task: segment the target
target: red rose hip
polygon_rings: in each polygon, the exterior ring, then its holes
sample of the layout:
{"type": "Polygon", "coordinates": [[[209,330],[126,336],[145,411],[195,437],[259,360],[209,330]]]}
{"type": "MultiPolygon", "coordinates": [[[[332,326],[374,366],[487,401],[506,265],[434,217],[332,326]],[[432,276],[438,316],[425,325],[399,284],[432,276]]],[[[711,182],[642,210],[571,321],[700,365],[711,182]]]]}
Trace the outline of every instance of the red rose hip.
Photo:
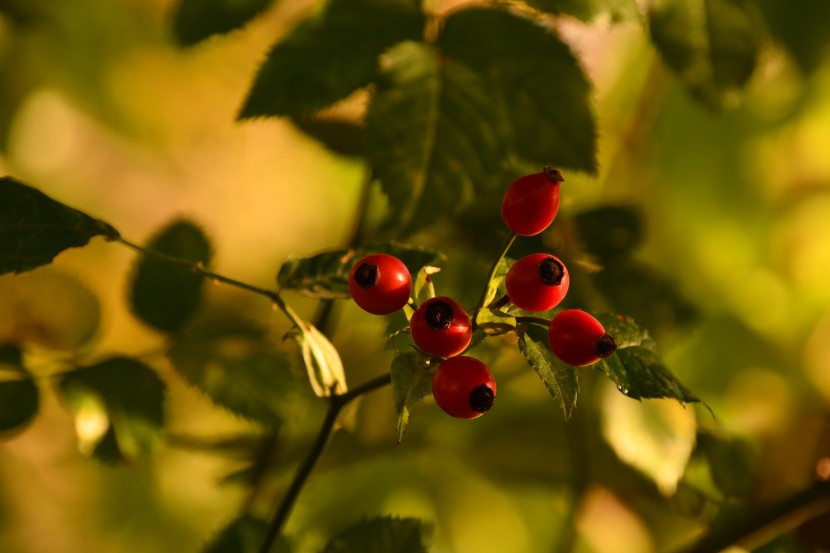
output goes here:
{"type": "Polygon", "coordinates": [[[459,354],[465,350],[470,343],[472,338],[471,320],[466,312],[460,304],[451,298],[439,296],[428,300],[419,306],[414,313],[410,321],[410,331],[415,345],[428,355],[436,357],[451,357],[459,354]]]}
{"type": "Polygon", "coordinates": [[[549,343],[552,351],[562,361],[573,366],[585,366],[593,364],[611,355],[616,349],[615,341],[605,330],[601,323],[589,314],[580,310],[573,309],[560,312],[552,319],[549,331],[549,343]]]}
{"type": "Polygon", "coordinates": [[[542,172],[526,175],[516,180],[510,185],[503,198],[501,210],[502,218],[511,231],[522,236],[531,236],[541,233],[552,223],[558,211],[560,200],[560,184],[564,179],[559,171],[546,166],[542,172]]]}
{"type": "Polygon", "coordinates": [[[441,363],[433,379],[432,392],[437,404],[448,414],[453,417],[463,419],[470,419],[479,417],[491,409],[496,396],[496,383],[489,369],[480,360],[467,356],[458,356],[446,360],[441,363]]]}
{"type": "Polygon", "coordinates": [[[402,308],[409,300],[411,293],[411,276],[406,266],[396,257],[386,254],[372,254],[361,259],[355,263],[350,272],[348,285],[352,298],[359,307],[372,314],[381,315],[392,313],[402,308]]]}
{"type": "Polygon", "coordinates": [[[513,264],[509,270],[505,279],[505,286],[509,299],[518,308],[532,312],[539,312],[551,309],[557,305],[564,299],[569,287],[569,274],[564,264],[557,257],[543,253],[537,253],[524,257],[513,264]]]}

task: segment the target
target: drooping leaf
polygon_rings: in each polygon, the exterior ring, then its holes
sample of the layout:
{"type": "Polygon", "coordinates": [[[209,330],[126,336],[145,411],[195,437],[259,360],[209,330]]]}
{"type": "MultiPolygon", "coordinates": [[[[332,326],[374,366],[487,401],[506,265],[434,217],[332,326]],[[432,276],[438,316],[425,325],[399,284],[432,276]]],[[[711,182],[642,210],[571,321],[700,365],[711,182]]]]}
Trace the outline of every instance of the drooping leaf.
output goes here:
{"type": "Polygon", "coordinates": [[[413,518],[379,517],[362,521],[348,528],[330,540],[322,553],[427,553],[423,535],[425,530],[422,520],[413,518]]]}
{"type": "Polygon", "coordinates": [[[500,185],[507,151],[494,119],[491,100],[486,83],[463,65],[443,57],[430,46],[408,41],[384,53],[381,74],[366,117],[370,162],[388,199],[390,212],[388,219],[391,227],[411,232],[459,210],[469,204],[480,191],[500,185]]]}
{"type": "Polygon", "coordinates": [[[615,382],[620,392],[634,399],[659,398],[671,398],[683,403],[701,402],[708,408],[705,403],[683,385],[680,381],[665,365],[656,349],[656,345],[646,331],[637,326],[632,319],[616,315],[600,314],[596,317],[603,325],[606,331],[613,336],[618,347],[614,354],[598,363],[597,367],[604,371],[609,378],[615,382]]]}
{"type": "Polygon", "coordinates": [[[314,392],[319,397],[326,397],[336,394],[343,394],[348,390],[343,365],[339,353],[330,340],[315,327],[308,323],[302,321],[302,326],[296,326],[288,333],[287,337],[295,341],[300,349],[303,362],[307,370],[309,381],[314,392]]]}
{"type": "MultiPolygon", "coordinates": [[[[202,553],[259,553],[267,532],[268,524],[263,520],[247,516],[243,516],[232,521],[212,540],[202,549],[202,553]]],[[[286,537],[280,536],[275,541],[274,545],[269,549],[269,553],[289,553],[293,550],[286,537]]]]}
{"type": "Polygon", "coordinates": [[[527,4],[539,10],[556,15],[570,15],[589,23],[602,14],[608,14],[613,22],[637,20],[641,17],[635,0],[524,0],[527,4]]]}
{"type": "Polygon", "coordinates": [[[666,64],[677,74],[694,96],[710,108],[717,109],[731,102],[748,82],[755,69],[764,33],[752,1],[744,0],[657,0],[651,2],[648,14],[651,38],[666,64]]]}
{"type": "Polygon", "coordinates": [[[180,0],[173,15],[173,31],[176,39],[182,46],[191,46],[215,34],[224,34],[241,27],[268,8],[275,0],[180,0]]]}
{"type": "MultiPolygon", "coordinates": [[[[201,301],[203,282],[203,278],[190,269],[153,256],[145,254],[137,260],[131,286],[131,306],[135,314],[145,322],[158,330],[165,332],[174,332],[180,329],[195,313],[201,301]]],[[[172,222],[159,231],[150,241],[147,247],[150,250],[183,259],[193,263],[208,264],[212,256],[211,247],[208,239],[200,228],[188,221],[179,219],[172,222]]]]}
{"type": "Polygon", "coordinates": [[[292,122],[303,132],[321,143],[332,152],[349,157],[366,157],[366,134],[363,126],[347,120],[314,118],[293,118],[292,122]]]}
{"type": "Polygon", "coordinates": [[[398,416],[397,428],[399,444],[402,440],[408,425],[412,408],[423,399],[431,395],[431,386],[433,373],[429,366],[429,359],[422,354],[414,351],[407,353],[399,353],[393,360],[391,367],[391,382],[393,402],[398,416]]]}
{"type": "Polygon", "coordinates": [[[19,431],[34,419],[39,409],[39,390],[31,375],[23,365],[22,353],[18,345],[11,344],[0,345],[0,435],[19,431]]]}
{"type": "Polygon", "coordinates": [[[369,84],[377,72],[378,56],[388,48],[402,41],[419,39],[423,33],[424,15],[412,0],[328,0],[320,11],[302,22],[274,47],[260,68],[240,114],[241,119],[263,116],[308,116],[344,98],[354,91],[369,84]]]}
{"type": "Polygon", "coordinates": [[[98,298],[73,275],[59,270],[55,267],[42,267],[25,274],[0,276],[0,311],[4,320],[0,325],[0,340],[14,341],[23,344],[36,344],[53,350],[74,351],[90,341],[99,327],[101,313],[98,298]]]}
{"type": "Polygon", "coordinates": [[[341,249],[323,252],[309,257],[291,257],[282,264],[277,276],[277,282],[280,289],[289,289],[317,299],[349,299],[348,280],[349,272],[355,262],[371,253],[386,253],[400,259],[414,276],[424,266],[437,264],[445,260],[443,254],[430,249],[394,243],[367,246],[359,249],[341,249]]]}
{"type": "Polygon", "coordinates": [[[85,246],[94,236],[102,236],[110,241],[119,238],[119,232],[108,224],[67,206],[49,197],[42,192],[10,177],[1,177],[0,182],[0,232],[3,238],[0,242],[0,274],[24,272],[49,263],[60,253],[69,248],[85,246]]]}
{"type": "Polygon", "coordinates": [[[757,4],[763,15],[767,27],[773,36],[790,52],[802,71],[809,73],[816,69],[825,61],[830,45],[830,35],[827,31],[830,26],[830,3],[811,0],[758,0],[757,4]]]}
{"type": "Polygon", "coordinates": [[[302,408],[306,389],[304,382],[291,368],[289,359],[269,342],[266,331],[229,314],[219,314],[195,321],[178,334],[168,354],[176,371],[215,403],[240,416],[270,425],[297,415],[302,408]]]}
{"type": "Polygon", "coordinates": [[[107,462],[131,461],[148,452],[157,441],[165,419],[164,399],[166,386],[155,371],[136,359],[119,356],[63,374],[58,382],[58,392],[75,418],[75,426],[81,452],[107,462]]]}
{"type": "Polygon", "coordinates": [[[553,30],[515,13],[501,9],[471,8],[457,11],[446,19],[439,41],[442,52],[451,59],[465,64],[486,79],[486,86],[497,102],[488,109],[499,111],[507,124],[513,150],[522,158],[541,165],[547,164],[596,173],[596,130],[591,104],[591,86],[579,64],[567,45],[561,41],[553,30]]]}
{"type": "Polygon", "coordinates": [[[536,371],[551,394],[559,403],[565,419],[569,419],[576,405],[579,391],[578,369],[562,362],[551,352],[547,343],[547,332],[543,328],[530,325],[526,328],[520,328],[518,333],[520,350],[532,368],[536,371]]]}

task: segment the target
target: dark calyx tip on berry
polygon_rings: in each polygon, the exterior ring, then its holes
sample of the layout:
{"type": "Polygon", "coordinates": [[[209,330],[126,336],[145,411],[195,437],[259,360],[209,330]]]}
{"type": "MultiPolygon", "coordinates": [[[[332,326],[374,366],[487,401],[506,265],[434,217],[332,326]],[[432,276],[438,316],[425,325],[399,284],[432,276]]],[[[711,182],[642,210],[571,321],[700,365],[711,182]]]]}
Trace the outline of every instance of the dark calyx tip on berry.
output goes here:
{"type": "Polygon", "coordinates": [[[557,183],[561,183],[565,180],[560,171],[550,166],[545,166],[543,170],[545,174],[552,182],[557,183]]]}
{"type": "Polygon", "coordinates": [[[491,409],[495,399],[495,394],[491,388],[485,384],[482,384],[472,390],[470,394],[469,403],[471,409],[479,413],[485,413],[491,409]]]}
{"type": "Polygon", "coordinates": [[[545,285],[552,286],[560,285],[565,273],[565,269],[563,264],[552,257],[547,257],[540,262],[537,266],[538,273],[541,280],[545,285]]]}
{"type": "Polygon", "coordinates": [[[440,330],[447,329],[452,323],[454,319],[454,310],[448,303],[438,300],[429,304],[426,308],[424,317],[426,322],[431,329],[440,330]]]}
{"type": "Polygon", "coordinates": [[[377,265],[365,262],[360,264],[355,273],[355,281],[363,288],[369,288],[375,285],[379,277],[379,270],[377,265]]]}
{"type": "Polygon", "coordinates": [[[614,339],[610,334],[606,333],[598,338],[596,344],[596,353],[601,358],[606,358],[613,354],[616,350],[617,346],[614,339]]]}

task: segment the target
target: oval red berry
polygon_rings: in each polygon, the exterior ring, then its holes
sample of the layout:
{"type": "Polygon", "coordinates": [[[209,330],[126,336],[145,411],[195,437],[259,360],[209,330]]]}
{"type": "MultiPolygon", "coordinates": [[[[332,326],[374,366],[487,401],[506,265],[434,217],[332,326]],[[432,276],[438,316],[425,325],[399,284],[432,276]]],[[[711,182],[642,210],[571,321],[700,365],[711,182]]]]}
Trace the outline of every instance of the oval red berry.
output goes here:
{"type": "Polygon", "coordinates": [[[472,340],[472,329],[470,317],[459,303],[448,297],[439,296],[428,300],[419,306],[414,313],[410,321],[410,329],[413,341],[424,353],[436,357],[451,357],[459,354],[465,350],[472,340]]]}
{"type": "Polygon", "coordinates": [[[501,210],[502,217],[505,223],[512,232],[522,236],[532,236],[540,233],[550,226],[558,212],[560,200],[560,183],[564,181],[563,177],[557,170],[546,167],[543,172],[526,175],[516,180],[510,185],[503,198],[501,210]]]}
{"type": "Polygon", "coordinates": [[[458,356],[446,360],[441,363],[433,379],[432,390],[436,402],[446,413],[455,418],[470,419],[479,417],[491,409],[496,396],[496,385],[495,380],[486,365],[477,359],[467,356],[458,356]]]}
{"type": "Polygon", "coordinates": [[[527,311],[534,312],[546,311],[556,306],[564,299],[569,287],[569,275],[566,267],[557,257],[543,253],[536,253],[525,257],[515,262],[508,271],[505,280],[505,286],[509,299],[515,306],[527,311]]]}
{"type": "Polygon", "coordinates": [[[396,257],[386,254],[372,254],[357,261],[351,269],[349,277],[349,291],[356,304],[364,310],[372,314],[381,315],[392,313],[402,308],[409,300],[411,293],[411,276],[406,266],[396,257]]]}
{"type": "Polygon", "coordinates": [[[552,319],[549,331],[549,342],[552,352],[564,362],[573,366],[585,366],[593,364],[606,357],[610,356],[617,348],[613,338],[605,330],[601,323],[588,313],[580,310],[572,309],[560,312],[552,319]]]}

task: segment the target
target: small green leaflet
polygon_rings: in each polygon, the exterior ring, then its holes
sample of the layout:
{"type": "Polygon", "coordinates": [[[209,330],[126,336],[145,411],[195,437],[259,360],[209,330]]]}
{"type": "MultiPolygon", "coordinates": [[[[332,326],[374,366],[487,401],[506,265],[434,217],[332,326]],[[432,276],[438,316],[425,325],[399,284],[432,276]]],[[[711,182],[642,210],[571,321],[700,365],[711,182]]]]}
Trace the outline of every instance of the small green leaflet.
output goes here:
{"type": "Polygon", "coordinates": [[[570,418],[576,405],[579,391],[578,369],[562,362],[551,352],[547,344],[547,331],[543,328],[532,325],[519,328],[519,349],[542,380],[551,395],[559,401],[565,420],[570,418]]]}
{"type": "Polygon", "coordinates": [[[26,427],[38,413],[40,403],[39,390],[32,376],[23,365],[22,352],[18,346],[10,344],[0,346],[0,436],[17,432],[26,427]]]}
{"type": "Polygon", "coordinates": [[[240,119],[264,116],[309,116],[348,96],[352,92],[371,83],[377,72],[378,56],[385,50],[402,41],[419,39],[423,35],[424,15],[411,0],[327,0],[322,9],[303,21],[272,49],[264,63],[260,68],[240,114],[240,119]]]}
{"type": "Polygon", "coordinates": [[[322,252],[309,257],[291,257],[284,262],[277,275],[277,284],[280,289],[294,290],[304,295],[318,299],[349,299],[348,279],[351,268],[356,261],[372,253],[386,253],[394,256],[401,260],[414,276],[423,266],[431,266],[445,261],[445,256],[438,252],[425,248],[395,243],[387,243],[367,246],[359,249],[341,249],[322,252]]]}
{"type": "MultiPolygon", "coordinates": [[[[243,516],[232,521],[209,543],[202,549],[200,553],[259,553],[267,533],[268,525],[264,520],[247,516],[243,516]]],[[[292,547],[285,537],[281,536],[275,540],[274,545],[269,549],[269,553],[291,553],[292,547]]]]}
{"type": "Polygon", "coordinates": [[[176,39],[182,46],[191,46],[215,34],[223,34],[239,28],[268,8],[274,0],[180,0],[173,16],[173,31],[176,39]]]}
{"type": "Polygon", "coordinates": [[[387,51],[381,59],[381,72],[366,118],[370,163],[389,201],[388,227],[409,233],[433,223],[443,216],[458,212],[483,191],[501,185],[508,152],[493,114],[493,103],[486,83],[469,69],[422,43],[405,42],[387,51]]]}
{"type": "Polygon", "coordinates": [[[423,535],[426,531],[424,524],[420,519],[410,518],[401,518],[386,516],[362,521],[348,528],[330,540],[321,553],[427,553],[423,535]]]}
{"type": "Polygon", "coordinates": [[[667,65],[673,70],[696,97],[710,108],[717,109],[731,102],[747,83],[755,69],[760,51],[764,30],[752,2],[745,0],[656,0],[651,2],[648,14],[651,39],[667,65]]]}
{"type": "Polygon", "coordinates": [[[85,246],[94,236],[102,236],[108,240],[117,240],[120,233],[110,225],[54,200],[38,190],[10,177],[1,177],[0,182],[0,249],[0,274],[24,272],[49,263],[60,253],[69,248],[85,246]]]}
{"type": "Polygon", "coordinates": [[[411,411],[415,404],[431,395],[431,389],[433,373],[429,366],[429,358],[418,352],[411,352],[407,353],[399,353],[393,360],[391,367],[391,381],[393,401],[398,417],[397,428],[399,444],[402,440],[408,425],[411,411]]]}

